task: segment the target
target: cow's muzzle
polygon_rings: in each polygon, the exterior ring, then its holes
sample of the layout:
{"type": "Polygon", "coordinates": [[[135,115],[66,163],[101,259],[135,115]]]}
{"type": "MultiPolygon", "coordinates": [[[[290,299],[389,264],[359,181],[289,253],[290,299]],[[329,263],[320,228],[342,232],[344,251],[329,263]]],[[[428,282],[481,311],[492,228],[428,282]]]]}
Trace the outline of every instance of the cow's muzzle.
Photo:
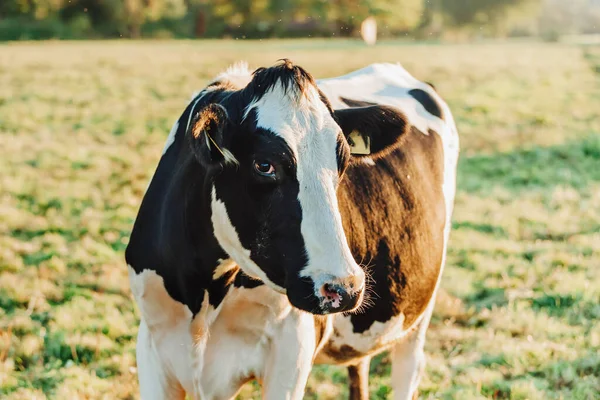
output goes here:
{"type": "Polygon", "coordinates": [[[365,273],[360,267],[356,266],[354,270],[343,277],[341,277],[325,273],[317,274],[311,277],[307,276],[288,281],[286,285],[288,298],[292,305],[297,308],[313,314],[322,315],[354,311],[360,306],[364,297],[365,289],[365,273]]]}
{"type": "Polygon", "coordinates": [[[322,314],[327,314],[352,311],[359,307],[364,296],[365,282],[364,274],[353,276],[344,279],[335,279],[329,280],[320,286],[316,295],[319,300],[319,303],[322,314]]]}

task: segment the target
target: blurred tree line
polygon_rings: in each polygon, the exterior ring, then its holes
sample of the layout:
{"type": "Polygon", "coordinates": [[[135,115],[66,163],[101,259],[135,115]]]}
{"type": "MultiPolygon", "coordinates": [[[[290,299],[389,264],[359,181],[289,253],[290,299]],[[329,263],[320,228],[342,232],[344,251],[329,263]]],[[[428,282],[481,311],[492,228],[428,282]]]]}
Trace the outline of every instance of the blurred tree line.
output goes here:
{"type": "Polygon", "coordinates": [[[459,32],[487,36],[530,35],[558,31],[567,24],[570,30],[593,30],[600,27],[600,2],[596,0],[0,0],[0,40],[60,38],[165,37],[230,37],[245,38],[276,37],[357,36],[362,20],[371,15],[377,20],[380,36],[440,37],[448,32],[459,32]],[[579,17],[584,18],[586,22],[582,24],[579,17]]]}

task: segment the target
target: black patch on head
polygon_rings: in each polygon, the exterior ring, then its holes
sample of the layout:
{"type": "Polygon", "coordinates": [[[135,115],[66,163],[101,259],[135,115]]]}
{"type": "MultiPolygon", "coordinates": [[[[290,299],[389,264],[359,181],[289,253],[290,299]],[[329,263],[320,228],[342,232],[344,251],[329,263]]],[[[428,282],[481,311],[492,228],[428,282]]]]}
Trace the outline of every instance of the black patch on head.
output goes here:
{"type": "Polygon", "coordinates": [[[303,95],[311,87],[316,88],[316,84],[312,76],[305,70],[301,67],[293,64],[289,59],[282,59],[280,64],[267,68],[263,67],[259,68],[253,72],[253,78],[244,90],[252,98],[260,98],[280,81],[285,93],[291,90],[295,91],[297,95],[303,95]]]}
{"type": "Polygon", "coordinates": [[[444,119],[442,110],[440,106],[436,101],[430,94],[425,91],[421,89],[411,89],[408,93],[420,103],[422,104],[426,111],[435,116],[441,119],[444,119]]]}
{"type": "MultiPolygon", "coordinates": [[[[295,281],[300,271],[307,263],[304,241],[301,231],[302,211],[298,200],[299,184],[296,175],[296,161],[291,150],[283,138],[265,129],[255,127],[254,123],[248,122],[232,142],[230,149],[239,161],[239,168],[226,168],[215,175],[213,180],[217,198],[225,204],[228,216],[237,233],[242,246],[250,251],[250,257],[264,272],[270,281],[281,287],[286,287],[286,280],[295,281]],[[264,161],[272,164],[277,172],[273,178],[258,177],[254,169],[254,161],[264,161]]],[[[256,119],[248,118],[251,122],[256,119]]]]}

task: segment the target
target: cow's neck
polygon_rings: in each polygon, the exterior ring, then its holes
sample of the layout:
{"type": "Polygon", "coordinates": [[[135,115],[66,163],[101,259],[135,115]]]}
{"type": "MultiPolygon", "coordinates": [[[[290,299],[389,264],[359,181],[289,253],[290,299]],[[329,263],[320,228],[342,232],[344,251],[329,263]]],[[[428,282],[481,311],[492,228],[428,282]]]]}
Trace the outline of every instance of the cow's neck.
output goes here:
{"type": "Polygon", "coordinates": [[[194,315],[200,310],[205,291],[208,291],[210,304],[216,305],[220,302],[237,274],[237,267],[223,273],[223,261],[228,258],[214,236],[211,223],[210,196],[211,183],[207,173],[198,163],[194,162],[182,134],[179,134],[162,158],[143,200],[134,226],[126,253],[126,261],[138,274],[146,269],[153,270],[163,278],[166,290],[172,298],[187,305],[194,315]]]}

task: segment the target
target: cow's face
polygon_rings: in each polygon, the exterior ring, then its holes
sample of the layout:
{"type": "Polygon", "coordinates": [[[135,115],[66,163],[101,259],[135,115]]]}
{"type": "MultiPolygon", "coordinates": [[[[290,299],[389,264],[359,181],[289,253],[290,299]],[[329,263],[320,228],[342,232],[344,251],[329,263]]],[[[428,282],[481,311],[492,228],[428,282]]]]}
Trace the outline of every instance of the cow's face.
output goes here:
{"type": "Polygon", "coordinates": [[[276,290],[286,293],[293,306],[317,314],[323,314],[354,310],[360,305],[365,289],[365,273],[352,257],[343,228],[335,192],[350,161],[350,149],[341,128],[345,123],[338,120],[309,74],[287,62],[280,66],[257,71],[249,85],[218,104],[213,103],[200,110],[190,127],[189,135],[196,159],[213,171],[210,198],[214,233],[221,247],[238,263],[245,273],[260,279],[276,290]]]}

